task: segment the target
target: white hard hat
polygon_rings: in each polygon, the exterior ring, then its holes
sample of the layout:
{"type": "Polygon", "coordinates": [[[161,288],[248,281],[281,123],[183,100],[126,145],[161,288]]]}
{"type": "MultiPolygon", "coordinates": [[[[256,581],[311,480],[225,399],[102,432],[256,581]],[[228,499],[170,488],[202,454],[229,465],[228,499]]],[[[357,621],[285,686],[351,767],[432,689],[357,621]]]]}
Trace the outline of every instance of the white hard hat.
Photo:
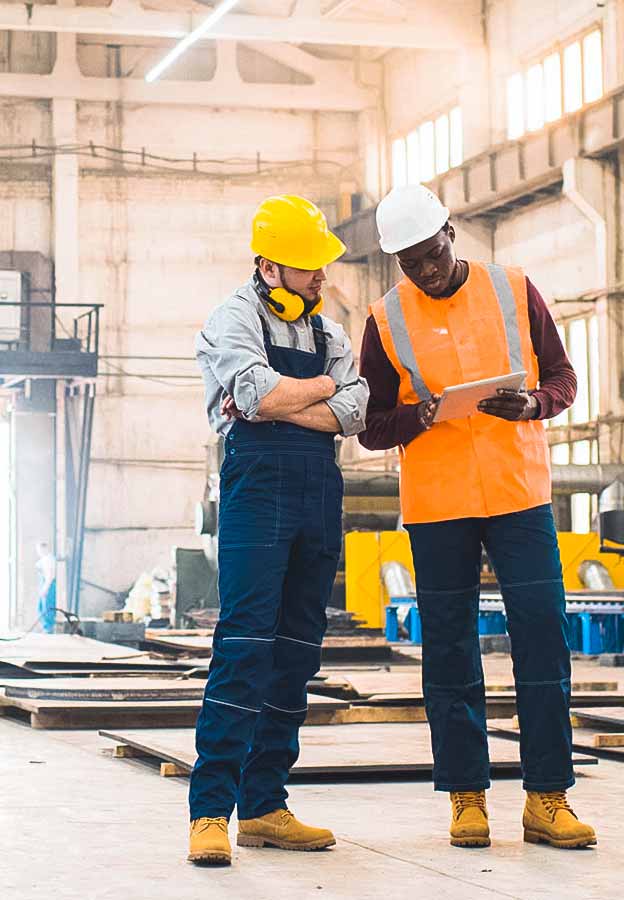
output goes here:
{"type": "Polygon", "coordinates": [[[422,184],[396,187],[379,203],[376,213],[376,219],[381,249],[388,254],[393,254],[433,237],[448,221],[450,213],[435,194],[422,184]]]}

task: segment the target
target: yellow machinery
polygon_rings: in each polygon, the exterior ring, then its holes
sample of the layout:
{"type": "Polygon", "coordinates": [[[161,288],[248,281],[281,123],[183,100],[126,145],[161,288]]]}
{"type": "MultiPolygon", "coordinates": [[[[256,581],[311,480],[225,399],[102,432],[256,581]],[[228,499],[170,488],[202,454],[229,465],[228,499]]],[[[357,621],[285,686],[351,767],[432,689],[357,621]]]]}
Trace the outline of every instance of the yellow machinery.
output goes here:
{"type": "MultiPolygon", "coordinates": [[[[385,607],[389,600],[381,575],[381,568],[384,563],[400,562],[414,575],[408,534],[404,531],[362,532],[353,531],[345,534],[346,605],[346,609],[353,612],[370,628],[385,628],[385,607]]],[[[580,534],[569,532],[560,532],[558,536],[566,591],[576,591],[584,589],[578,575],[579,565],[586,560],[599,560],[609,572],[616,588],[624,590],[624,558],[611,554],[599,553],[600,542],[598,534],[580,534]]]]}

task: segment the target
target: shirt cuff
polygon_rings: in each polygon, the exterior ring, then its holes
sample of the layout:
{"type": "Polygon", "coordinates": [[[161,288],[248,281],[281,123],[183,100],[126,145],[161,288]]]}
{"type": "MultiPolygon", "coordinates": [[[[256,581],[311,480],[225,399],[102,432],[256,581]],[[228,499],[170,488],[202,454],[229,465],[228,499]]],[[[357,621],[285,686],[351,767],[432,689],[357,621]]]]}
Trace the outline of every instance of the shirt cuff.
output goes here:
{"type": "Polygon", "coordinates": [[[235,398],[236,405],[245,418],[249,420],[254,419],[258,414],[261,401],[277,386],[281,379],[281,374],[270,367],[256,366],[238,378],[235,393],[235,398]]]}
{"type": "Polygon", "coordinates": [[[537,391],[529,391],[530,394],[536,402],[537,406],[531,419],[537,420],[541,420],[547,418],[549,413],[544,411],[544,404],[540,392],[536,390],[537,391]]]}
{"type": "Polygon", "coordinates": [[[339,390],[334,396],[325,401],[328,405],[336,417],[340,425],[342,435],[346,437],[353,436],[365,430],[365,413],[349,394],[343,390],[339,390]]]}

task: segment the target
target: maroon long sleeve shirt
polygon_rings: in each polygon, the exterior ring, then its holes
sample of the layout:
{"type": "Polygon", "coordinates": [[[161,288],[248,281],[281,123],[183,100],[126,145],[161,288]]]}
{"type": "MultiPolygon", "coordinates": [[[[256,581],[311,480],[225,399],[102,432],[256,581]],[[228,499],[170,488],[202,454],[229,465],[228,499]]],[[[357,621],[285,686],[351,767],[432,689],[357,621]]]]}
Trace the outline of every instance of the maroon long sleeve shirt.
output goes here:
{"type": "MultiPolygon", "coordinates": [[[[360,362],[360,373],[369,382],[370,394],[366,417],[366,430],[357,435],[360,443],[369,450],[384,450],[409,443],[424,430],[418,419],[415,404],[397,405],[400,377],[384,351],[375,319],[369,315],[364,331],[360,362]]],[[[539,365],[539,387],[533,394],[539,403],[536,418],[547,419],[554,417],[573,404],[576,395],[577,379],[566,353],[547,305],[537,289],[527,277],[528,306],[531,340],[539,365]]]]}

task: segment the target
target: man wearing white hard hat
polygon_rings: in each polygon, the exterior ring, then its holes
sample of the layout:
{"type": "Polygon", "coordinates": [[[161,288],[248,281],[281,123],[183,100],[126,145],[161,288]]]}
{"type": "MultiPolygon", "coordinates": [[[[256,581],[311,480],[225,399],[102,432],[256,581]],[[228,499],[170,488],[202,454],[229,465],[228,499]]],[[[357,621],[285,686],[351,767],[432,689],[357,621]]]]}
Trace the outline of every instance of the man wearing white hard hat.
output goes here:
{"type": "Polygon", "coordinates": [[[570,655],[560,559],[552,512],[549,454],[543,422],[573,404],[577,381],[543,297],[520,269],[457,259],[448,209],[423,185],[396,188],[378,205],[377,221],[382,251],[396,256],[403,277],[386,295],[372,305],[362,341],[361,372],[371,387],[365,429],[358,438],[370,451],[399,447],[401,508],[413,555],[423,636],[423,688],[432,737],[435,789],[451,793],[451,844],[458,846],[490,846],[490,834],[485,792],[490,785],[484,683],[478,632],[480,564],[483,547],[493,564],[505,604],[511,643],[521,735],[520,748],[526,802],[523,817],[524,840],[568,849],[597,843],[593,829],[579,821],[567,803],[566,792],[575,782],[571,759],[570,692],[570,655]],[[463,390],[465,409],[449,407],[448,397],[461,397],[461,389],[442,397],[445,389],[488,379],[517,383],[514,389],[499,389],[470,405],[463,390]]]}

